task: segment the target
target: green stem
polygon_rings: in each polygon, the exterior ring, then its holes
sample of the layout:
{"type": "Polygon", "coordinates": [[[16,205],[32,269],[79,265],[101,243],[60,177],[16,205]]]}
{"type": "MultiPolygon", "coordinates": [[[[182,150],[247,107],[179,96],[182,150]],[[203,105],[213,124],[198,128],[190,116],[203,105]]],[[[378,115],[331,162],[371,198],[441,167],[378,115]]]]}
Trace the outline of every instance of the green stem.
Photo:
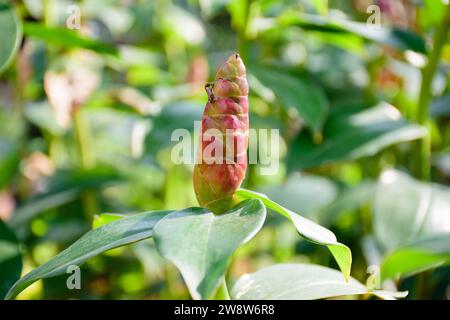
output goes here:
{"type": "Polygon", "coordinates": [[[429,180],[430,176],[431,138],[430,140],[429,119],[429,107],[431,99],[431,89],[433,78],[438,66],[443,46],[445,45],[450,25],[450,5],[447,5],[442,22],[437,28],[433,38],[433,47],[428,57],[428,62],[422,71],[422,81],[419,96],[417,111],[417,122],[423,126],[428,128],[428,134],[416,144],[416,151],[418,158],[416,173],[417,178],[424,180],[429,180]]]}
{"type": "Polygon", "coordinates": [[[48,140],[49,142],[49,155],[51,160],[52,160],[56,167],[59,167],[61,163],[63,163],[65,159],[64,156],[65,154],[64,143],[63,139],[59,136],[51,134],[52,133],[49,133],[45,134],[46,140],[48,140]]]}
{"type": "Polygon", "coordinates": [[[250,9],[251,4],[252,0],[246,0],[245,6],[244,21],[242,28],[242,30],[239,30],[238,37],[239,54],[243,59],[245,61],[248,59],[249,55],[249,48],[247,38],[247,31],[249,19],[250,9]]]}
{"type": "MultiPolygon", "coordinates": [[[[96,165],[96,160],[91,147],[91,136],[90,131],[89,124],[86,120],[81,110],[76,110],[74,114],[73,121],[78,151],[80,158],[80,164],[81,168],[86,169],[93,169],[96,165]]],[[[88,223],[91,223],[95,214],[99,212],[96,198],[93,190],[88,189],[83,192],[81,196],[82,201],[85,213],[88,223]]]]}
{"type": "Polygon", "coordinates": [[[55,1],[53,0],[43,0],[44,21],[44,22],[47,27],[49,27],[55,25],[55,1]]]}
{"type": "Polygon", "coordinates": [[[226,283],[225,279],[223,278],[219,287],[214,297],[214,300],[231,300],[226,283]]]}
{"type": "Polygon", "coordinates": [[[95,158],[92,152],[91,143],[91,137],[89,124],[84,117],[82,110],[77,110],[74,114],[73,120],[74,122],[74,128],[76,136],[77,144],[81,162],[81,167],[85,169],[89,169],[95,167],[96,163],[95,158]]]}
{"type": "Polygon", "coordinates": [[[417,274],[415,293],[416,296],[413,298],[420,300],[424,300],[431,299],[430,296],[432,289],[432,272],[433,271],[429,270],[422,273],[418,275],[417,274]]]}

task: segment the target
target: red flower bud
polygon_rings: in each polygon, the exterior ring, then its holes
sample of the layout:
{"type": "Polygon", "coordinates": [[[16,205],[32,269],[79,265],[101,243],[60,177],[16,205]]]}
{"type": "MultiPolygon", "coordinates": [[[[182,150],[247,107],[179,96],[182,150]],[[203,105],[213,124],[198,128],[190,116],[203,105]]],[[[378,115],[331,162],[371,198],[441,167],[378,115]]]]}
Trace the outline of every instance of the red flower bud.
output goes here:
{"type": "Polygon", "coordinates": [[[205,207],[217,214],[225,212],[237,203],[235,193],[244,179],[247,165],[248,130],[249,126],[248,113],[248,86],[245,67],[239,55],[234,53],[217,71],[214,82],[207,84],[205,88],[208,94],[208,101],[204,111],[200,133],[199,158],[194,169],[194,187],[197,198],[201,206],[205,207]]]}

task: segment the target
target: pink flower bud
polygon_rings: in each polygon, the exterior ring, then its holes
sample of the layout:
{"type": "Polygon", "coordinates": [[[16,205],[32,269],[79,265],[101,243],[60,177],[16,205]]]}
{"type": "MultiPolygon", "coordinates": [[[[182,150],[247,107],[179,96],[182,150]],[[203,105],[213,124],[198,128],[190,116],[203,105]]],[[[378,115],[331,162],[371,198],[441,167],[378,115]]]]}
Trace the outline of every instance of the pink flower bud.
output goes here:
{"type": "Polygon", "coordinates": [[[248,113],[248,86],[245,67],[239,55],[235,53],[220,67],[215,77],[215,81],[206,85],[205,88],[208,94],[208,102],[205,107],[200,134],[199,159],[194,169],[194,188],[199,204],[217,214],[223,213],[232,207],[237,203],[235,193],[244,179],[247,166],[247,155],[249,122],[248,113]]]}

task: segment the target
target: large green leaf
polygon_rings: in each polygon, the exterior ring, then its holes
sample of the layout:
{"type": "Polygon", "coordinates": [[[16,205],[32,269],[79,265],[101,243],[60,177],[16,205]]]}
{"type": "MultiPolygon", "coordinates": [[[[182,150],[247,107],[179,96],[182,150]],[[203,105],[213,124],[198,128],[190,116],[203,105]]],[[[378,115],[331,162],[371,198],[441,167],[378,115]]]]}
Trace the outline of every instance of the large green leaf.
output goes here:
{"type": "Polygon", "coordinates": [[[154,229],[154,241],[161,255],[175,264],[180,271],[194,299],[209,299],[223,277],[230,260],[232,254],[239,246],[248,241],[259,231],[265,221],[266,213],[264,205],[257,199],[244,201],[223,215],[215,215],[204,208],[192,208],[178,211],[168,215],[157,224],[154,229]]]}
{"type": "MultiPolygon", "coordinates": [[[[394,170],[386,170],[380,177],[375,195],[373,220],[376,239],[383,249],[388,252],[403,246],[418,239],[436,234],[445,233],[450,233],[450,188],[434,184],[428,184],[417,181],[405,174],[394,170]]],[[[450,247],[450,243],[446,244],[450,247]]]]}
{"type": "Polygon", "coordinates": [[[344,296],[368,294],[372,293],[380,296],[386,299],[397,297],[404,297],[406,293],[370,292],[365,286],[353,278],[346,281],[339,272],[333,269],[321,266],[309,264],[280,264],[265,268],[254,273],[242,276],[235,285],[232,291],[231,296],[236,299],[253,300],[295,300],[306,300],[321,299],[344,296]]]}
{"type": "Polygon", "coordinates": [[[386,254],[382,263],[382,277],[386,279],[405,277],[450,263],[450,188],[436,184],[425,183],[418,181],[399,171],[393,170],[386,170],[380,177],[375,194],[373,223],[376,239],[386,254]]]}
{"type": "Polygon", "coordinates": [[[80,48],[89,49],[102,54],[117,55],[117,49],[111,45],[79,35],[76,31],[61,28],[49,27],[36,23],[28,22],[23,25],[24,34],[29,37],[35,38],[57,46],[68,48],[80,48]]]}
{"type": "Polygon", "coordinates": [[[137,214],[129,217],[114,221],[93,230],[87,233],[74,243],[49,261],[35,269],[16,282],[7,294],[6,298],[11,299],[31,284],[40,279],[57,276],[65,273],[68,266],[73,265],[79,265],[88,259],[110,249],[125,245],[151,237],[153,232],[153,226],[171,211],[155,211],[137,214]]]}
{"type": "Polygon", "coordinates": [[[282,27],[291,26],[297,26],[307,30],[334,33],[347,33],[357,35],[365,39],[374,41],[383,44],[391,46],[401,50],[411,50],[422,53],[426,53],[426,49],[425,40],[419,35],[408,30],[397,28],[389,28],[382,26],[375,26],[364,23],[357,22],[315,15],[311,15],[295,13],[288,13],[278,18],[278,25],[282,27]]]}
{"type": "Polygon", "coordinates": [[[346,246],[338,242],[335,235],[329,230],[304,217],[285,208],[273,201],[263,194],[248,190],[240,189],[237,193],[238,196],[243,199],[250,199],[254,198],[259,199],[270,209],[279,213],[292,221],[298,232],[298,233],[309,241],[322,245],[326,245],[331,252],[340,268],[346,280],[349,279],[351,270],[352,257],[350,249],[346,246]]]}
{"type": "Polygon", "coordinates": [[[372,156],[384,148],[391,145],[402,142],[417,139],[425,135],[425,129],[417,125],[409,123],[403,119],[397,109],[392,106],[385,103],[382,103],[374,107],[362,111],[346,110],[344,112],[340,109],[345,107],[337,108],[330,116],[324,128],[324,137],[323,142],[319,144],[315,144],[307,134],[303,133],[294,141],[290,148],[289,162],[290,168],[296,168],[305,169],[335,162],[355,159],[366,156],[372,156]]]}
{"type": "Polygon", "coordinates": [[[8,290],[20,277],[21,272],[22,268],[22,257],[18,241],[16,237],[12,231],[8,229],[1,219],[0,220],[0,291],[0,300],[4,297],[8,290]]]}
{"type": "Polygon", "coordinates": [[[2,31],[0,34],[0,74],[7,68],[12,61],[19,47],[22,35],[22,26],[20,21],[11,5],[7,3],[3,0],[0,0],[0,28],[2,31]]]}
{"type": "MultiPolygon", "coordinates": [[[[321,132],[324,123],[329,111],[329,103],[326,96],[321,87],[316,84],[313,79],[309,79],[303,75],[291,73],[288,71],[280,68],[258,65],[249,67],[250,73],[268,90],[273,90],[272,97],[278,99],[284,107],[297,109],[299,114],[310,127],[316,132],[321,132]]],[[[253,85],[252,81],[253,77],[249,77],[250,85],[253,85]]]]}
{"type": "Polygon", "coordinates": [[[384,279],[397,279],[403,277],[407,277],[423,271],[445,265],[450,264],[450,233],[445,233],[426,237],[415,241],[404,246],[392,252],[385,257],[382,263],[381,274],[384,279]]]}

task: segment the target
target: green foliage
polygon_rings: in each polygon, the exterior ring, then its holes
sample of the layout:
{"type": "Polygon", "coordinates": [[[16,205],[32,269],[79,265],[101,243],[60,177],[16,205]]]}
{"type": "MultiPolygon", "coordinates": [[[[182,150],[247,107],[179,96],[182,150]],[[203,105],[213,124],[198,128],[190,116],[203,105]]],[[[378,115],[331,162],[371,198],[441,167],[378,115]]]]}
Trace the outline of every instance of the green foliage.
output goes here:
{"type": "Polygon", "coordinates": [[[390,251],[409,242],[414,241],[423,237],[448,232],[450,223],[449,210],[450,189],[437,185],[422,183],[412,179],[401,172],[388,170],[381,175],[375,197],[374,210],[374,228],[375,234],[379,242],[385,250],[390,251]]]}
{"type": "Polygon", "coordinates": [[[0,48],[0,74],[9,66],[18,50],[22,34],[22,28],[21,21],[18,17],[11,5],[6,2],[2,0],[0,3],[0,27],[2,31],[0,38],[0,42],[2,45],[0,48]]]}
{"type": "Polygon", "coordinates": [[[305,135],[300,135],[290,148],[291,152],[289,161],[295,169],[306,169],[325,164],[333,163],[339,161],[351,160],[374,155],[383,149],[389,146],[400,142],[413,140],[422,137],[425,133],[424,129],[417,125],[409,123],[400,117],[397,110],[393,107],[385,104],[381,104],[358,112],[337,108],[335,113],[331,114],[324,131],[323,142],[318,145],[305,135]]]}
{"type": "Polygon", "coordinates": [[[375,291],[371,292],[367,287],[353,278],[346,282],[340,274],[334,270],[329,268],[308,264],[280,264],[265,268],[249,275],[243,276],[235,285],[232,291],[232,296],[237,299],[250,300],[309,300],[330,298],[342,296],[361,295],[373,294],[378,295],[384,299],[392,299],[396,297],[404,297],[408,293],[394,292],[379,292],[375,291]]]}
{"type": "Polygon", "coordinates": [[[283,27],[288,26],[298,26],[308,30],[331,33],[346,33],[355,34],[365,39],[371,40],[397,48],[401,50],[413,50],[422,53],[426,52],[425,40],[419,35],[413,32],[399,28],[386,28],[379,26],[372,26],[364,23],[360,23],[346,20],[332,19],[327,17],[308,15],[300,15],[291,13],[287,13],[279,18],[279,25],[283,27]]]}
{"type": "Polygon", "coordinates": [[[79,265],[91,257],[108,250],[151,237],[153,229],[156,223],[169,213],[166,211],[158,211],[154,212],[148,212],[139,214],[112,222],[89,232],[65,250],[48,262],[35,269],[17,282],[10,289],[6,297],[8,299],[13,298],[24,289],[31,284],[39,279],[47,278],[66,273],[67,268],[72,265],[79,265]]]}
{"type": "Polygon", "coordinates": [[[0,275],[0,298],[5,297],[6,293],[16,280],[17,281],[20,277],[22,266],[22,257],[21,252],[18,241],[14,233],[0,220],[0,267],[2,271],[0,275]]]}
{"type": "Polygon", "coordinates": [[[104,43],[80,36],[68,30],[60,28],[53,28],[44,26],[40,24],[27,22],[23,27],[24,35],[26,36],[38,39],[59,47],[66,48],[80,48],[89,49],[101,54],[118,55],[116,48],[104,43]]]}
{"type": "Polygon", "coordinates": [[[24,289],[37,280],[63,274],[70,265],[79,265],[91,257],[111,249],[145,239],[153,236],[157,248],[161,255],[175,264],[180,271],[194,299],[206,299],[211,297],[225,273],[232,255],[237,248],[251,239],[261,229],[266,217],[266,210],[264,205],[290,218],[301,235],[310,241],[327,246],[334,256],[343,273],[345,280],[349,279],[351,264],[351,252],[347,247],[337,242],[335,236],[328,230],[284,208],[260,194],[240,189],[238,196],[251,199],[245,200],[224,214],[216,215],[204,208],[191,208],[178,211],[159,211],[137,214],[130,217],[108,214],[102,215],[94,221],[94,230],[87,233],[68,248],[46,263],[37,268],[15,283],[8,293],[6,298],[13,298],[24,289]]]}
{"type": "Polygon", "coordinates": [[[382,266],[382,274],[385,279],[397,279],[403,277],[407,277],[427,270],[446,265],[450,263],[450,252],[448,246],[449,234],[447,233],[431,236],[417,240],[395,250],[388,255],[384,260],[382,266]]]}
{"type": "Polygon", "coordinates": [[[313,79],[309,79],[304,76],[297,74],[292,74],[285,70],[272,67],[258,66],[250,67],[251,74],[269,90],[273,90],[273,97],[276,97],[285,108],[295,108],[307,124],[316,133],[320,133],[329,111],[329,103],[325,94],[321,88],[315,84],[313,79]]]}
{"type": "MultiPolygon", "coordinates": [[[[227,285],[232,299],[326,299],[344,296],[348,299],[401,298],[414,299],[448,299],[450,248],[450,107],[449,47],[450,6],[442,1],[396,1],[380,7],[379,26],[363,1],[144,0],[136,1],[74,1],[80,10],[80,29],[68,29],[68,1],[0,1],[0,297],[24,299],[189,299],[229,298],[227,285]],[[265,175],[263,159],[275,146],[249,145],[259,151],[257,164],[250,164],[239,195],[242,203],[220,217],[198,206],[192,184],[193,164],[176,164],[171,160],[173,130],[186,129],[196,143],[194,121],[200,121],[207,96],[203,87],[232,52],[238,52],[248,69],[250,129],[280,129],[279,154],[273,155],[279,165],[274,175],[265,175]],[[83,290],[66,290],[66,267],[82,264],[83,290]]],[[[190,151],[192,161],[196,153],[194,146],[190,151]]]]}
{"type": "Polygon", "coordinates": [[[50,178],[46,182],[48,186],[47,192],[39,194],[38,196],[32,198],[17,209],[13,218],[9,223],[14,229],[26,224],[32,219],[49,209],[57,207],[72,201],[78,197],[82,191],[91,188],[97,188],[120,180],[120,175],[107,167],[100,168],[102,169],[62,171],[56,173],[50,178]]]}
{"type": "Polygon", "coordinates": [[[336,260],[345,278],[348,279],[350,275],[352,258],[350,249],[337,241],[336,236],[329,230],[287,209],[267,198],[265,195],[248,190],[240,189],[237,194],[243,198],[255,198],[260,199],[268,208],[277,212],[287,218],[293,223],[299,234],[309,241],[322,245],[327,246],[336,260]]]}
{"type": "Polygon", "coordinates": [[[257,233],[264,223],[266,211],[262,203],[258,200],[247,200],[223,214],[217,216],[205,209],[186,209],[168,215],[158,223],[154,230],[154,237],[156,245],[161,255],[175,264],[180,271],[194,299],[205,299],[210,298],[225,272],[233,253],[238,247],[251,239],[257,233]]]}

